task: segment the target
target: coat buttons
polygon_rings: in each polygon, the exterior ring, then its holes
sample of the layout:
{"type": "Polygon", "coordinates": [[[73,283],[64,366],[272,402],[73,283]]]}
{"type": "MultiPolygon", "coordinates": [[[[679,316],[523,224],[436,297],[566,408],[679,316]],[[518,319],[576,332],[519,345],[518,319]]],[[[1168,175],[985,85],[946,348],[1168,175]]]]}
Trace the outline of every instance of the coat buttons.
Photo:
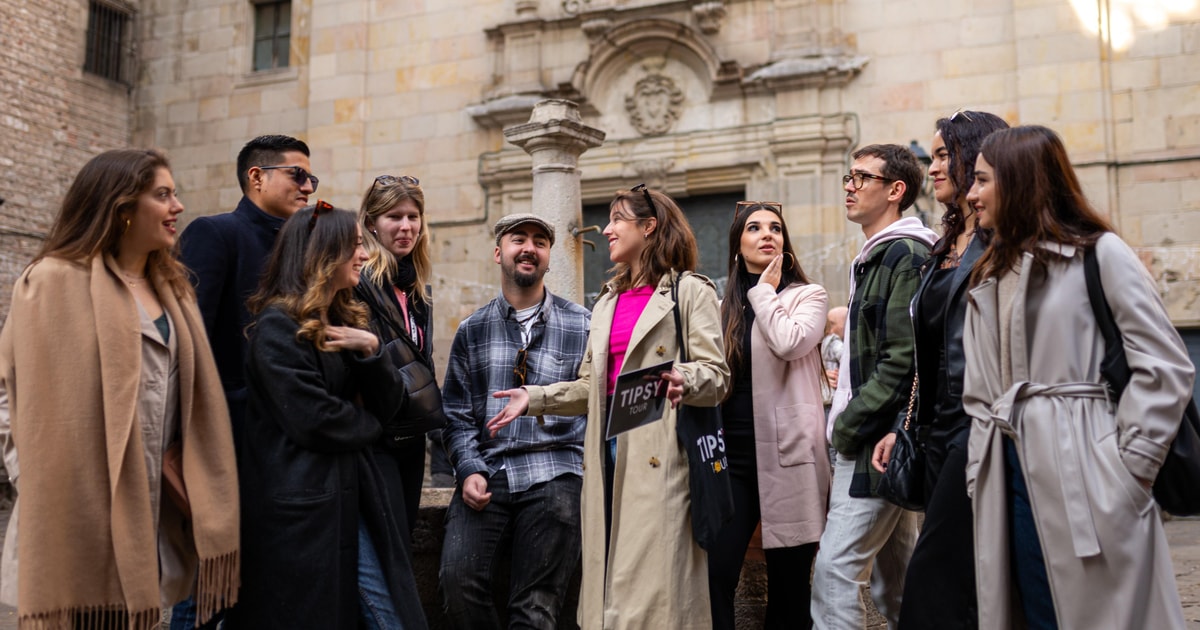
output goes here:
{"type": "Polygon", "coordinates": [[[651,457],[649,460],[649,465],[654,468],[656,468],[660,466],[660,461],[655,457],[651,457]]]}

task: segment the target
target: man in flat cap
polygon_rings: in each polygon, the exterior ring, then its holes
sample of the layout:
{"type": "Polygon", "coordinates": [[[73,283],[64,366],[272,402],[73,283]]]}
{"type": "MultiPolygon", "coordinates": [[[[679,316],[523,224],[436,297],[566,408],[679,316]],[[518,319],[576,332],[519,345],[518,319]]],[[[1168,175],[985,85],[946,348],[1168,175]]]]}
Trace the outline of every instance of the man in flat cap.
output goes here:
{"type": "Polygon", "coordinates": [[[493,569],[501,556],[512,558],[506,607],[509,627],[554,628],[570,579],[580,560],[580,497],[585,416],[521,417],[491,436],[484,426],[507,402],[491,397],[494,392],[530,384],[545,385],[577,378],[589,331],[590,313],[579,305],[551,294],[542,284],[555,238],[554,226],[535,214],[512,214],[496,222],[494,259],[501,269],[501,294],[461,323],[453,341],[442,391],[448,423],[442,433],[459,482],[448,509],[439,578],[446,612],[453,628],[476,630],[502,628],[493,598],[493,569]]]}

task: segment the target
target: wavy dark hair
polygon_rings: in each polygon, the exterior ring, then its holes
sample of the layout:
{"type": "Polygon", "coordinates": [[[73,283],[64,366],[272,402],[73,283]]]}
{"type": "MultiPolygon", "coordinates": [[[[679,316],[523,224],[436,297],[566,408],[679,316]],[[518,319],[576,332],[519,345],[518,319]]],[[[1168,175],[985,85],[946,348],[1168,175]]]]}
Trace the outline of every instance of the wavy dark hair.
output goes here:
{"type": "MultiPolygon", "coordinates": [[[[933,247],[932,254],[936,256],[948,252],[951,246],[967,228],[964,218],[964,209],[956,202],[965,196],[973,184],[976,158],[984,139],[992,132],[1009,127],[1008,123],[998,116],[987,112],[975,111],[961,111],[950,117],[938,119],[935,124],[949,154],[949,167],[948,178],[955,188],[956,198],[953,202],[944,204],[946,210],[942,218],[943,235],[933,247]]],[[[975,234],[986,246],[991,240],[991,230],[979,228],[975,234]]]]}
{"type": "Polygon", "coordinates": [[[610,205],[610,213],[615,212],[618,219],[634,221],[640,225],[652,218],[656,220],[656,228],[649,236],[639,258],[640,266],[638,276],[634,277],[632,269],[628,264],[618,263],[608,271],[613,275],[610,285],[614,291],[621,292],[643,285],[656,286],[662,276],[671,272],[695,271],[697,266],[697,243],[693,232],[683,212],[673,199],[663,193],[646,189],[646,193],[630,190],[617,192],[610,205]],[[653,200],[653,207],[647,201],[647,194],[653,200]]]}
{"type": "Polygon", "coordinates": [[[1016,266],[1024,252],[1032,253],[1039,265],[1045,266],[1054,255],[1036,245],[1042,241],[1090,248],[1103,233],[1113,231],[1111,225],[1095,211],[1084,195],[1064,145],[1056,132],[1043,126],[1031,125],[995,131],[983,143],[979,152],[993,168],[997,207],[991,209],[994,232],[992,242],[972,271],[972,282],[977,283],[987,278],[998,277],[1016,266]]]}
{"type": "Polygon", "coordinates": [[[353,256],[357,248],[358,233],[356,216],[352,212],[331,208],[315,214],[319,205],[302,208],[285,222],[278,235],[257,291],[247,302],[251,314],[257,315],[269,306],[277,306],[300,324],[295,338],[311,341],[320,351],[331,351],[325,345],[326,327],[330,325],[344,325],[368,329],[368,309],[353,297],[353,288],[333,290],[331,283],[336,268],[353,256]]]}
{"type": "Polygon", "coordinates": [[[760,203],[741,208],[735,215],[728,234],[728,278],[724,298],[721,304],[721,314],[725,344],[726,361],[733,373],[741,369],[744,364],[742,339],[745,333],[745,317],[746,295],[750,287],[751,275],[745,264],[744,257],[740,256],[741,242],[747,220],[751,215],[760,210],[772,212],[780,221],[783,241],[782,250],[785,260],[790,256],[792,264],[783,266],[779,289],[799,283],[808,284],[809,280],[796,257],[786,224],[779,207],[760,203]]]}
{"type": "MultiPolygon", "coordinates": [[[[77,174],[63,199],[59,212],[40,250],[32,261],[31,265],[46,257],[60,258],[82,264],[101,254],[117,255],[126,220],[136,213],[139,197],[152,188],[159,169],[171,169],[165,154],[155,150],[107,150],[89,160],[77,174]]],[[[150,252],[147,264],[147,274],[165,280],[179,300],[194,295],[185,267],[179,262],[171,247],[150,252]]]]}
{"type": "Polygon", "coordinates": [[[422,222],[410,256],[416,275],[414,286],[400,288],[406,290],[411,289],[416,297],[427,304],[431,300],[425,288],[432,278],[431,239],[425,212],[425,200],[422,188],[414,181],[407,181],[402,177],[385,182],[374,180],[364,197],[358,215],[363,232],[364,245],[368,255],[366,266],[369,278],[378,285],[385,286],[391,283],[398,266],[395,256],[380,244],[373,230],[375,221],[403,201],[411,200],[417,208],[422,222]]]}

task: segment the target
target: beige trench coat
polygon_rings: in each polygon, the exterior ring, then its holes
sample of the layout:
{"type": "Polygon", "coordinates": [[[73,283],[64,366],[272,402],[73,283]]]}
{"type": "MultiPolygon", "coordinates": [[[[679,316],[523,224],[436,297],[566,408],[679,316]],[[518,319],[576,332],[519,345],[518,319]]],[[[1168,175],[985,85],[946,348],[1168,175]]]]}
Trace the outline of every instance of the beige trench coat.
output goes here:
{"type": "MultiPolygon", "coordinates": [[[[606,541],[603,466],[606,382],[610,330],[616,304],[616,294],[604,289],[593,310],[588,347],[577,381],[542,387],[529,387],[529,415],[553,414],[570,415],[587,412],[589,420],[585,437],[584,474],[581,506],[583,579],[578,621],[584,630],[671,629],[711,629],[706,553],[695,542],[691,527],[687,460],[676,436],[676,413],[668,406],[662,419],[618,436],[614,480],[611,541],[606,541]]],[[[713,407],[725,397],[729,384],[716,296],[712,283],[700,275],[685,275],[678,290],[690,361],[674,366],[685,378],[685,404],[713,407]]],[[[637,322],[626,353],[623,373],[678,357],[671,291],[672,275],[664,275],[637,322]]]]}
{"type": "Polygon", "coordinates": [[[791,286],[778,293],[769,286],[755,286],[748,291],[747,298],[755,312],[754,333],[751,338],[752,386],[759,497],[761,510],[763,548],[793,547],[818,541],[824,531],[831,476],[831,470],[825,436],[825,421],[820,384],[823,376],[820,348],[826,319],[827,293],[823,287],[813,284],[791,286]]]}
{"type": "Polygon", "coordinates": [[[1116,409],[1106,399],[1098,368],[1105,348],[1086,294],[1082,249],[1052,246],[1062,255],[1042,272],[1028,253],[1022,259],[1011,311],[1012,385],[1002,382],[999,286],[994,278],[971,290],[964,339],[966,362],[964,404],[973,421],[966,474],[974,511],[979,618],[982,630],[1011,628],[1021,616],[1014,608],[1009,567],[1005,463],[1002,436],[1013,438],[1026,480],[1059,624],[1061,628],[1168,629],[1185,627],[1168,549],[1157,508],[1143,484],[1153,480],[1179,424],[1193,384],[1193,367],[1143,265],[1119,237],[1109,234],[1098,240],[1097,254],[1108,302],[1123,336],[1132,378],[1116,409]]]}

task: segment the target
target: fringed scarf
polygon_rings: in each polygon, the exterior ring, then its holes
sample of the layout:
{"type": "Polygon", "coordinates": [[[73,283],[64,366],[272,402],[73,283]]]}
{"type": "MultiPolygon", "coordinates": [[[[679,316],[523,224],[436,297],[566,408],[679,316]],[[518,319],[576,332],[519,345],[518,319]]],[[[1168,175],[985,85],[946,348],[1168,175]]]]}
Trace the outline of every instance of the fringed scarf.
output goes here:
{"type": "MultiPolygon", "coordinates": [[[[141,433],[136,410],[141,364],[141,332],[135,297],[117,276],[114,262],[107,256],[79,264],[49,257],[28,268],[15,285],[9,318],[0,337],[0,371],[9,392],[12,429],[21,465],[18,558],[18,621],[20,629],[108,628],[150,629],[161,617],[157,547],[141,433]]],[[[179,301],[162,278],[153,279],[159,298],[176,326],[183,447],[183,474],[193,515],[190,531],[198,565],[197,606],[201,621],[236,601],[240,577],[238,488],[230,422],[221,386],[195,300],[179,301]]]]}

